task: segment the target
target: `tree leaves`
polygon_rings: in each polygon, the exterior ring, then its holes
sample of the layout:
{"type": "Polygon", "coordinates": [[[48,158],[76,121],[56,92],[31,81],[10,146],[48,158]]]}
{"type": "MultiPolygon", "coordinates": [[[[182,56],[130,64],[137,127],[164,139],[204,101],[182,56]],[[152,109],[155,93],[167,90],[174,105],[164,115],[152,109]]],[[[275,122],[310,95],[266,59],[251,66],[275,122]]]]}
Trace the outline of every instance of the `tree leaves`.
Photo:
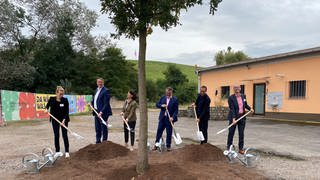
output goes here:
{"type": "Polygon", "coordinates": [[[250,58],[244,52],[240,51],[236,51],[236,52],[231,49],[231,47],[229,47],[228,46],[227,51],[222,50],[216,53],[215,57],[216,65],[219,65],[228,64],[245,60],[247,60],[250,58]]]}

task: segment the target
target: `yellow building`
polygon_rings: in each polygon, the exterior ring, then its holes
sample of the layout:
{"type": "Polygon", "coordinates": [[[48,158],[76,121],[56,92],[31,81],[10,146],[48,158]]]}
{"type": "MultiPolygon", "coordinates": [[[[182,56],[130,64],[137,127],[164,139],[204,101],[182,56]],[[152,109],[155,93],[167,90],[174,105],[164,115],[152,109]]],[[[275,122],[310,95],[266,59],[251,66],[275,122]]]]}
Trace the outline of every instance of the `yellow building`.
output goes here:
{"type": "Polygon", "coordinates": [[[210,67],[198,70],[199,85],[206,85],[208,88],[208,94],[211,99],[211,106],[222,105],[227,107],[227,98],[233,91],[233,85],[238,84],[242,86],[242,90],[246,95],[248,103],[255,109],[255,115],[260,115],[272,118],[307,120],[313,120],[320,121],[320,47],[316,47],[292,52],[257,58],[230,64],[210,67]]]}

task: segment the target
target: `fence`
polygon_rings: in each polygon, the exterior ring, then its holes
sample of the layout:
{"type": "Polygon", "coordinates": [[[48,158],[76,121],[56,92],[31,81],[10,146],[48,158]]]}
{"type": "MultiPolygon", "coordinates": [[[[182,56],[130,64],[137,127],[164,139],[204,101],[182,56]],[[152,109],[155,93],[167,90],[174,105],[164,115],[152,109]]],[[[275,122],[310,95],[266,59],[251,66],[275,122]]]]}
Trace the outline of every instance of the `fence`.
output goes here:
{"type": "MultiPolygon", "coordinates": [[[[0,110],[3,116],[2,122],[14,121],[21,120],[30,120],[34,119],[47,118],[49,114],[44,113],[45,107],[48,101],[51,96],[56,96],[53,94],[43,94],[33,93],[21,92],[13,91],[1,90],[1,94],[0,98],[1,98],[0,110]]],[[[65,95],[69,102],[69,113],[72,114],[84,112],[88,112],[89,108],[87,104],[92,100],[92,95],[65,95]]],[[[1,119],[0,122],[1,124],[1,119]]]]}
{"type": "MultiPolygon", "coordinates": [[[[220,106],[218,107],[210,107],[210,120],[214,120],[216,121],[223,120],[227,120],[229,111],[229,109],[228,107],[224,107],[220,106]]],[[[192,107],[188,107],[187,109],[179,110],[179,116],[184,117],[194,117],[194,111],[192,107]]]]}

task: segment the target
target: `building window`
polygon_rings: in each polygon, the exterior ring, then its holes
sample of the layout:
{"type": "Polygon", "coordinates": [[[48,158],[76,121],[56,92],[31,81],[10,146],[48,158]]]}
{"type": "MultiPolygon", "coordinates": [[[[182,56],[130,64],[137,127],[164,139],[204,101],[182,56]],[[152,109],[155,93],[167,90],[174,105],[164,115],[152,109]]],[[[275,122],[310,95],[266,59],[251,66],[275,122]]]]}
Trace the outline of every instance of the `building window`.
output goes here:
{"type": "Polygon", "coordinates": [[[241,94],[245,94],[245,85],[240,85],[241,89],[241,94]]]}
{"type": "Polygon", "coordinates": [[[230,94],[230,86],[222,86],[221,89],[221,98],[228,98],[230,94]]]}
{"type": "Polygon", "coordinates": [[[301,80],[299,81],[290,81],[289,84],[289,98],[305,98],[306,94],[306,80],[301,80]]]}

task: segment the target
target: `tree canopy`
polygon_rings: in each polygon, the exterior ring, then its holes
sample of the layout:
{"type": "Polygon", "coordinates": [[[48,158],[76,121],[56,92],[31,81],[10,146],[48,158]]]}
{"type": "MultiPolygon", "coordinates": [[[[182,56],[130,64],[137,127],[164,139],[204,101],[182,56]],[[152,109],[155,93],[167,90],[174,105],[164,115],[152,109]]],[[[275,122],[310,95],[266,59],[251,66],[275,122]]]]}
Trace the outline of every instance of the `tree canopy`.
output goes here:
{"type": "Polygon", "coordinates": [[[215,54],[215,58],[214,58],[216,62],[216,65],[219,65],[228,64],[245,60],[248,60],[249,58],[250,57],[243,52],[241,51],[233,51],[231,47],[228,47],[226,51],[224,50],[219,51],[215,54]]]}
{"type": "MultiPolygon", "coordinates": [[[[125,37],[133,39],[139,36],[139,62],[138,85],[140,109],[140,120],[139,137],[138,160],[136,169],[139,174],[143,174],[148,168],[147,133],[148,135],[147,99],[145,65],[147,41],[147,35],[152,33],[152,26],[158,26],[165,30],[180,24],[180,15],[182,10],[186,10],[196,5],[201,5],[206,2],[202,0],[101,0],[102,12],[108,15],[111,22],[115,27],[116,32],[112,34],[115,37],[125,36],[125,37]]],[[[209,13],[213,15],[217,9],[218,5],[222,0],[210,0],[209,2],[210,9],[209,13]]]]}

